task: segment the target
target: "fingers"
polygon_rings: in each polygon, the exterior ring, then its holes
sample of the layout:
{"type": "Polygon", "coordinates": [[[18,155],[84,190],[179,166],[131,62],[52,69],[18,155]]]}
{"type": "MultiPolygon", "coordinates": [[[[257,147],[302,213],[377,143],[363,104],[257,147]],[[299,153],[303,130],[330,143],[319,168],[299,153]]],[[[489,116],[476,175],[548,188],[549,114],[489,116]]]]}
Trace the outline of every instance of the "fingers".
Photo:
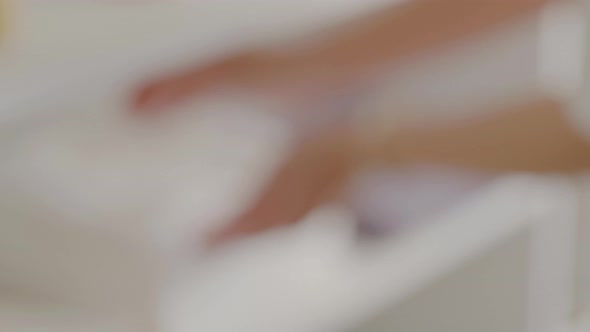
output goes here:
{"type": "Polygon", "coordinates": [[[237,238],[267,231],[274,228],[293,224],[299,222],[313,209],[339,196],[353,171],[356,164],[355,157],[350,151],[350,146],[343,143],[343,137],[334,138],[330,137],[329,139],[304,145],[283,165],[272,179],[260,197],[251,208],[228,227],[213,235],[210,239],[209,244],[215,246],[237,238]]]}
{"type": "Polygon", "coordinates": [[[184,74],[174,76],[150,83],[143,87],[137,92],[133,103],[134,109],[140,112],[150,112],[160,110],[180,104],[192,97],[196,96],[217,84],[221,82],[229,73],[224,71],[222,66],[218,65],[212,67],[190,71],[184,74]]]}
{"type": "MultiPolygon", "coordinates": [[[[135,97],[133,103],[134,110],[144,113],[155,111],[181,103],[188,98],[192,90],[188,84],[181,79],[170,79],[153,83],[141,88],[135,97]]],[[[196,86],[194,90],[198,90],[196,86]]]]}
{"type": "Polygon", "coordinates": [[[241,73],[247,69],[251,62],[247,60],[248,56],[244,55],[225,60],[215,64],[204,67],[198,67],[180,74],[170,76],[147,84],[139,89],[135,94],[132,102],[134,110],[141,113],[152,112],[160,110],[180,104],[218,85],[234,81],[238,81],[241,73]]]}
{"type": "Polygon", "coordinates": [[[309,174],[305,169],[299,168],[301,162],[296,160],[286,164],[275,176],[271,181],[255,204],[227,228],[216,234],[211,239],[211,245],[217,245],[241,237],[263,232],[278,227],[293,224],[300,220],[322,200],[317,197],[324,184],[320,183],[314,174],[309,174]]]}

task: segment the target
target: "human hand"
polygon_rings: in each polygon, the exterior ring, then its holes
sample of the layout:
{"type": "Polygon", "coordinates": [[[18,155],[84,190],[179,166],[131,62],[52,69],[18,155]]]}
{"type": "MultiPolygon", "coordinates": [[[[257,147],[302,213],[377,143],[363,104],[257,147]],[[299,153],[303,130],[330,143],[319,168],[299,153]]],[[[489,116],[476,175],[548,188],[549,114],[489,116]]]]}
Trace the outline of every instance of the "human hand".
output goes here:
{"type": "Polygon", "coordinates": [[[210,244],[214,246],[237,238],[262,232],[278,227],[290,225],[299,221],[313,209],[325,203],[338,198],[345,188],[351,176],[366,161],[365,155],[361,148],[356,142],[355,136],[349,130],[341,130],[301,144],[287,159],[271,179],[253,205],[249,208],[227,227],[214,234],[210,239],[210,244]]]}
{"type": "Polygon", "coordinates": [[[334,64],[321,60],[321,56],[310,53],[295,52],[267,52],[258,52],[242,53],[206,66],[197,66],[161,79],[150,82],[140,88],[133,97],[133,105],[136,110],[142,112],[157,111],[183,102],[218,87],[233,87],[258,92],[265,93],[298,101],[302,99],[307,100],[330,94],[341,87],[347,87],[359,77],[354,77],[352,68],[334,64]]]}

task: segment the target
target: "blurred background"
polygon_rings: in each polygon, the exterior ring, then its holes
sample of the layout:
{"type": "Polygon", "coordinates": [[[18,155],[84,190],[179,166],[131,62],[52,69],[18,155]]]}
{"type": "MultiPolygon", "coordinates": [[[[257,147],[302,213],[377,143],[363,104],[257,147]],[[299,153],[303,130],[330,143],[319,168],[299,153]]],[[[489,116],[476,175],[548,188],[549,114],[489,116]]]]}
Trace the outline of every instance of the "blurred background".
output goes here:
{"type": "MultiPolygon", "coordinates": [[[[171,108],[164,116],[139,117],[129,104],[134,92],[145,83],[192,65],[206,65],[248,50],[298,42],[366,15],[419,0],[309,0],[289,1],[252,0],[148,1],[0,0],[0,330],[24,332],[133,332],[137,331],[286,332],[421,332],[432,331],[525,332],[590,331],[590,231],[588,181],[584,175],[512,173],[503,176],[429,164],[408,168],[378,168],[358,174],[349,189],[348,201],[318,207],[300,223],[239,241],[215,250],[206,249],[207,237],[245,209],[301,136],[322,131],[341,121],[370,122],[372,117],[392,128],[404,119],[436,123],[458,121],[547,94],[564,97],[564,109],[575,103],[570,86],[588,81],[588,4],[583,1],[557,0],[477,36],[405,60],[394,70],[383,74],[379,84],[305,104],[305,112],[275,96],[239,90],[219,91],[171,108]]],[[[407,31],[410,36],[429,31],[407,31]]]]}

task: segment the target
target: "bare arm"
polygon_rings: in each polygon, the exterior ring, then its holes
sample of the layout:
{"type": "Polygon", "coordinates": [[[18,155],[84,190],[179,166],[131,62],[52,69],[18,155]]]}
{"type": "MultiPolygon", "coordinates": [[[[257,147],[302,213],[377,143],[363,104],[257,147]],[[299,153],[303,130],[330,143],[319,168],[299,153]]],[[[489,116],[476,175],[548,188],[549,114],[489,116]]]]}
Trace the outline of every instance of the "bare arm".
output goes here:
{"type": "Polygon", "coordinates": [[[545,99],[497,112],[485,118],[437,128],[403,130],[392,134],[383,147],[384,157],[395,164],[406,164],[431,162],[498,172],[517,171],[544,172],[570,172],[590,169],[590,144],[572,129],[561,104],[545,99]]]}
{"type": "Polygon", "coordinates": [[[236,85],[279,94],[296,86],[312,90],[332,88],[347,80],[358,81],[360,75],[370,74],[373,65],[390,65],[401,59],[431,50],[454,41],[471,36],[538,8],[550,0],[410,0],[354,22],[349,23],[334,30],[326,40],[310,49],[275,52],[257,51],[238,55],[204,67],[200,64],[180,72],[149,83],[141,88],[135,96],[134,103],[138,109],[164,108],[184,100],[217,85],[236,85]]]}
{"type": "Polygon", "coordinates": [[[341,61],[348,64],[362,64],[387,63],[464,38],[469,37],[486,30],[497,26],[539,8],[551,0],[412,0],[393,6],[377,14],[352,23],[338,31],[335,37],[320,48],[318,52],[327,62],[334,61],[341,61]]]}

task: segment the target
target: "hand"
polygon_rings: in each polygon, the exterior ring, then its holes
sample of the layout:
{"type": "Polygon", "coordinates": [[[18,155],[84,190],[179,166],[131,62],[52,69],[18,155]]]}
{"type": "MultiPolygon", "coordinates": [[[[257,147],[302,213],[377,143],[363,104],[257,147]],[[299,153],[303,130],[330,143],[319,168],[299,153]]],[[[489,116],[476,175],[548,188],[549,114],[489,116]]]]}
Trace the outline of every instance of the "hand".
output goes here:
{"type": "Polygon", "coordinates": [[[298,99],[308,99],[321,96],[344,86],[348,86],[354,80],[358,81],[358,77],[354,77],[351,68],[321,63],[319,55],[295,52],[274,53],[270,52],[264,52],[248,53],[240,54],[207,66],[198,66],[175,75],[151,82],[140,88],[134,97],[133,103],[135,109],[141,112],[155,111],[178,104],[216,87],[236,87],[257,92],[269,93],[278,96],[298,99]]]}
{"type": "Polygon", "coordinates": [[[210,245],[216,245],[244,236],[266,231],[275,227],[286,226],[298,222],[307,214],[316,207],[331,200],[337,199],[344,189],[352,174],[362,165],[364,157],[355,141],[355,136],[348,131],[341,131],[336,133],[331,133],[312,141],[301,144],[279,169],[264,189],[261,195],[250,208],[228,227],[213,235],[210,239],[210,245]]]}

